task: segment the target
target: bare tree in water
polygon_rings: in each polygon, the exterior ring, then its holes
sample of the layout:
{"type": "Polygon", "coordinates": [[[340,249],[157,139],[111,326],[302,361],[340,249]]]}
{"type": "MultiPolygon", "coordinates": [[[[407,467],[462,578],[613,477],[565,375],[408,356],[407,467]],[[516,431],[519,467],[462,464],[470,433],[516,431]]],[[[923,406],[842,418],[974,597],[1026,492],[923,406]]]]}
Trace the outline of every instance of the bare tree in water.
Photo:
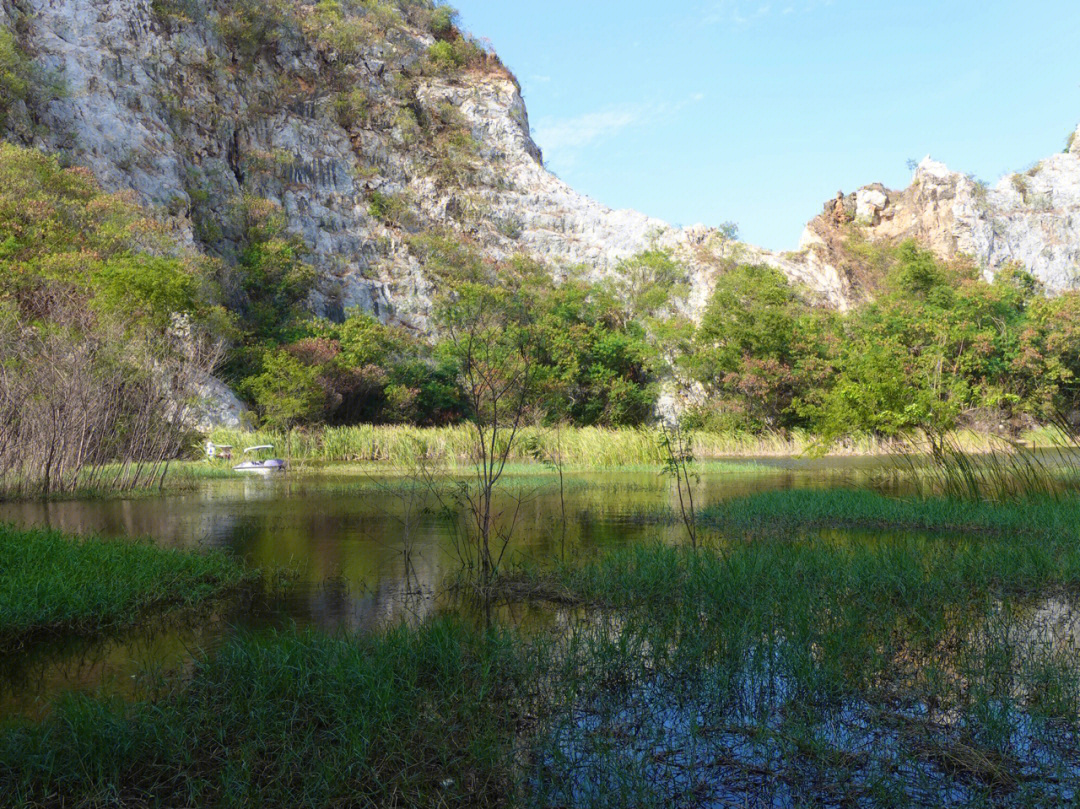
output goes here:
{"type": "Polygon", "coordinates": [[[698,477],[692,470],[693,457],[691,443],[676,420],[673,424],[661,424],[660,443],[665,473],[676,482],[680,516],[693,549],[698,548],[697,523],[692,484],[698,482],[698,477]]]}
{"type": "Polygon", "coordinates": [[[511,540],[522,503],[517,498],[507,514],[496,510],[496,492],[529,411],[536,381],[537,370],[527,301],[510,288],[479,283],[460,284],[451,300],[443,305],[440,315],[449,350],[458,367],[458,381],[468,406],[468,420],[474,435],[473,468],[471,479],[459,487],[459,498],[468,514],[469,529],[463,556],[480,590],[488,589],[498,573],[511,540]]]}

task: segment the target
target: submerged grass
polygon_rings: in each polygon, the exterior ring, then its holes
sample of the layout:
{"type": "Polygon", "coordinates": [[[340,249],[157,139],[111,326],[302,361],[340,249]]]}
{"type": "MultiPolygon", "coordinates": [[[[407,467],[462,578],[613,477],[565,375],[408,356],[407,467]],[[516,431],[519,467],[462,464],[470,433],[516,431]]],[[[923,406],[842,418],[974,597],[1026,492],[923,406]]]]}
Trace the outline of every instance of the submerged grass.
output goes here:
{"type": "Polygon", "coordinates": [[[1010,534],[1076,542],[1080,537],[1080,497],[1034,499],[999,503],[949,498],[900,498],[887,496],[863,489],[844,489],[836,488],[774,491],[726,501],[704,510],[700,518],[704,524],[717,529],[755,534],[829,528],[880,529],[967,533],[1010,534]]]}
{"type": "Polygon", "coordinates": [[[0,651],[15,649],[32,636],[44,633],[87,633],[130,625],[151,611],[169,607],[191,606],[252,580],[259,573],[245,570],[240,564],[219,552],[203,553],[159,548],[147,542],[73,537],[56,531],[0,525],[0,651]]]}
{"type": "Polygon", "coordinates": [[[791,535],[723,543],[709,553],[656,545],[619,550],[588,564],[522,572],[516,586],[599,609],[591,633],[579,629],[569,642],[577,654],[572,703],[545,727],[545,805],[684,805],[843,806],[1060,806],[1080,799],[1080,666],[1072,630],[1079,615],[1080,551],[1074,534],[979,537],[848,535],[831,532],[794,539],[791,535]]]}
{"type": "Polygon", "coordinates": [[[69,698],[43,721],[9,724],[0,730],[0,798],[12,806],[106,805],[425,806],[1061,806],[1080,800],[1080,656],[1072,629],[1080,619],[1080,542],[1068,508],[1039,518],[1039,508],[892,501],[865,493],[792,492],[737,501],[731,511],[745,528],[699,552],[655,543],[614,551],[591,561],[522,570],[503,585],[517,594],[554,595],[563,606],[553,627],[530,634],[511,629],[478,629],[461,619],[441,618],[363,638],[292,632],[239,636],[198,662],[190,679],[156,701],[127,705],[91,697],[69,698]],[[835,525],[979,528],[965,535],[836,531],[835,525]],[[757,530],[779,514],[785,530],[757,530]]]}

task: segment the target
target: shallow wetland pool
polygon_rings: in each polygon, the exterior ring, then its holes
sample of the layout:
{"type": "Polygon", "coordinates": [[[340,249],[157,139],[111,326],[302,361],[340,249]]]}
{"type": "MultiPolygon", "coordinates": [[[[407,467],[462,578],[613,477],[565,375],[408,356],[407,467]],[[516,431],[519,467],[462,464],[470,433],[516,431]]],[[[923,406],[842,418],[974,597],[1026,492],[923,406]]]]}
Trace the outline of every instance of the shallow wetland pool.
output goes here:
{"type": "MultiPolygon", "coordinates": [[[[181,665],[199,649],[211,648],[236,627],[253,629],[291,624],[328,630],[372,630],[396,620],[418,620],[445,606],[441,584],[461,569],[454,533],[438,499],[416,491],[426,486],[399,478],[337,473],[333,467],[277,479],[253,477],[200,481],[194,490],[154,497],[0,503],[0,522],[112,537],[149,537],[167,547],[224,549],[263,570],[286,568],[293,579],[286,591],[272,599],[220,604],[196,615],[170,615],[106,638],[48,640],[5,662],[0,681],[0,710],[35,713],[65,689],[104,689],[126,694],[156,671],[181,665]],[[405,513],[413,513],[411,565],[404,564],[405,513]]],[[[672,507],[673,483],[658,470],[616,471],[567,474],[565,482],[566,539],[564,544],[558,481],[553,475],[516,475],[507,479],[504,509],[523,502],[509,561],[544,561],[565,552],[575,558],[661,536],[681,542],[682,528],[654,520],[672,507]]],[[[733,463],[703,473],[695,489],[698,502],[704,504],[768,490],[857,484],[873,477],[881,463],[859,459],[827,461],[769,461],[755,464],[733,463]]],[[[543,608],[516,606],[508,620],[545,620],[543,608]]]]}
{"type": "MultiPolygon", "coordinates": [[[[729,530],[710,530],[707,554],[686,554],[683,527],[669,519],[675,496],[671,480],[649,470],[567,474],[562,499],[556,476],[524,473],[508,479],[501,506],[520,511],[510,565],[522,586],[573,597],[508,601],[495,608],[497,623],[536,640],[537,683],[558,683],[559,694],[526,684],[515,705],[543,704],[545,719],[529,726],[520,785],[533,806],[1071,806],[1080,794],[1080,604],[1070,583],[1080,568],[1068,545],[1028,546],[1010,538],[889,530],[818,528],[777,536],[733,537],[729,530]],[[1046,573],[1061,557],[1063,573],[1046,573]]],[[[149,536],[166,546],[224,548],[254,567],[291,569],[291,584],[271,597],[230,598],[206,608],[152,618],[132,629],[90,639],[49,638],[5,659],[0,678],[0,716],[45,717],[56,697],[71,690],[150,699],[242,631],[292,627],[363,633],[466,609],[443,588],[460,568],[452,525],[428,491],[403,479],[345,475],[329,470],[277,479],[208,479],[191,491],[150,498],[0,504],[0,521],[110,536],[149,536]]],[[[781,461],[704,465],[694,493],[699,508],[774,490],[888,487],[880,460],[781,461]]]]}

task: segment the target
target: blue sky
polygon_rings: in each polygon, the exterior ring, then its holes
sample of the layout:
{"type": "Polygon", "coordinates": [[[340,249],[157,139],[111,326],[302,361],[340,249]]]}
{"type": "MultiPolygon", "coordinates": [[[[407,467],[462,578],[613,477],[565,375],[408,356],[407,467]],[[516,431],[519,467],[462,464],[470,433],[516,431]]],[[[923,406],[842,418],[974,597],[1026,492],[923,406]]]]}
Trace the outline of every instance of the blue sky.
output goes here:
{"type": "Polygon", "coordinates": [[[463,27],[491,43],[522,83],[534,133],[550,169],[579,190],[614,208],[631,207],[681,225],[737,222],[743,239],[775,249],[794,249],[804,224],[839,190],[849,191],[874,181],[904,188],[911,177],[905,162],[930,154],[955,169],[990,181],[1062,149],[1067,134],[1080,122],[1080,2],[1033,0],[650,0],[456,0],[463,27]]]}

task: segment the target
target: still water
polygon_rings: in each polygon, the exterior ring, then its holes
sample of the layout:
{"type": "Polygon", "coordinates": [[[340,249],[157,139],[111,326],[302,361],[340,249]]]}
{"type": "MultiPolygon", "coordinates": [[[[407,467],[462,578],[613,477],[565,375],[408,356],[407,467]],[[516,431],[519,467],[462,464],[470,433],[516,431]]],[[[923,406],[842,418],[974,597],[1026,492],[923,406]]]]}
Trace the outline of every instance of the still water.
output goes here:
{"type": "MultiPolygon", "coordinates": [[[[398,479],[339,474],[330,469],[317,474],[290,475],[279,479],[246,478],[206,481],[190,491],[129,499],[0,504],[0,521],[115,537],[147,537],[166,547],[222,549],[263,570],[288,567],[295,577],[286,594],[271,600],[238,599],[199,612],[152,619],[137,628],[103,638],[45,641],[0,663],[0,713],[39,714],[57,694],[70,690],[97,690],[124,695],[147,692],[167,673],[184,669],[201,649],[211,648],[230,632],[295,624],[331,630],[370,630],[391,621],[418,619],[446,607],[443,582],[462,568],[453,521],[444,510],[453,498],[432,496],[427,487],[398,479]]],[[[566,476],[562,497],[554,474],[524,474],[505,478],[499,504],[504,520],[517,514],[513,543],[507,551],[507,563],[594,554],[597,550],[640,541],[678,541],[683,528],[648,518],[671,511],[677,500],[672,481],[656,471],[604,471],[566,476]]],[[[882,471],[881,461],[853,459],[706,465],[694,490],[699,509],[728,498],[779,488],[865,485],[882,471]]],[[[515,607],[505,617],[515,622],[550,619],[538,608],[515,607]]]]}

